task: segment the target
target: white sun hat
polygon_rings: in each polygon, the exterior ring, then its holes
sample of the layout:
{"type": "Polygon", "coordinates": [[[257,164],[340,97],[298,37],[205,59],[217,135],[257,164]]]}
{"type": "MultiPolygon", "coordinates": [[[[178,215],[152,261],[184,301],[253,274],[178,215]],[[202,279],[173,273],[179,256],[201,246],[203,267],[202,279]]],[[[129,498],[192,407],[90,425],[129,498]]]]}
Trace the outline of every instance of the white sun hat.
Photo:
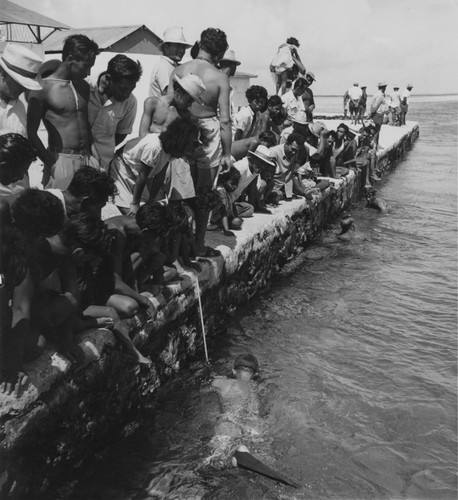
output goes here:
{"type": "Polygon", "coordinates": [[[38,71],[43,62],[43,59],[35,53],[26,47],[22,45],[14,43],[8,43],[0,57],[0,64],[3,69],[9,76],[26,89],[33,90],[39,90],[42,88],[37,79],[38,71]]]}

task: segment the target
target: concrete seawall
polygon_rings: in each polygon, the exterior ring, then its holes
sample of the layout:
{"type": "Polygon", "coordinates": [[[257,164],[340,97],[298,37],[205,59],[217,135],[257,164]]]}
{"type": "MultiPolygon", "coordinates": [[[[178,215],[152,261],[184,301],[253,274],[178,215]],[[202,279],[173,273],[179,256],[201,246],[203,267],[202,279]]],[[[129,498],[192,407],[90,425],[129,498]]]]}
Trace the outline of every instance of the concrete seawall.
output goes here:
{"type": "MultiPolygon", "coordinates": [[[[20,397],[0,395],[0,488],[3,493],[11,492],[21,498],[46,498],[46,490],[61,488],[62,495],[71,490],[71,480],[68,471],[79,467],[88,459],[111,443],[154,396],[155,389],[197,355],[203,356],[199,318],[197,310],[197,293],[195,277],[190,272],[181,280],[167,285],[173,296],[169,301],[152,298],[157,312],[153,320],[140,317],[130,320],[129,325],[136,345],[154,361],[150,368],[142,368],[128,363],[109,330],[92,330],[80,335],[80,344],[85,353],[86,362],[83,368],[75,369],[53,350],[48,350],[38,359],[25,368],[31,380],[29,389],[20,397]]],[[[234,237],[228,238],[219,233],[208,233],[208,243],[222,251],[222,256],[203,264],[199,280],[207,332],[212,336],[212,324],[218,316],[246,301],[264,287],[288,260],[298,253],[330,222],[360,197],[362,180],[353,171],[345,178],[332,180],[333,185],[309,201],[301,199],[282,203],[272,210],[272,215],[258,214],[244,221],[243,229],[234,237]]],[[[410,121],[406,127],[382,127],[378,165],[385,171],[408,149],[419,134],[419,125],[410,121]]],[[[331,128],[335,128],[341,120],[322,120],[331,128]]]]}

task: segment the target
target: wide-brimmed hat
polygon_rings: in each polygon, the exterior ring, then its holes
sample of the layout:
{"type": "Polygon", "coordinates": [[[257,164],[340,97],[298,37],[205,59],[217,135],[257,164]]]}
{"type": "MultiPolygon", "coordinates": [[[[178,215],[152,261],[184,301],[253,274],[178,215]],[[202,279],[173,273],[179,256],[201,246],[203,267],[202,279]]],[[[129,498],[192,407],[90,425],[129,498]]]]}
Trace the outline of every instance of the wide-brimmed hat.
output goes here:
{"type": "Polygon", "coordinates": [[[360,86],[361,89],[366,88],[367,88],[367,85],[365,84],[361,85],[360,86]]]}
{"type": "Polygon", "coordinates": [[[312,80],[316,81],[316,79],[314,73],[310,71],[307,71],[306,74],[306,78],[307,76],[311,78],[312,78],[312,80]]]}
{"type": "Polygon", "coordinates": [[[409,83],[409,85],[408,83],[406,87],[409,88],[413,88],[414,87],[413,84],[409,83]]]}
{"type": "Polygon", "coordinates": [[[314,123],[309,123],[308,125],[311,133],[317,137],[320,137],[321,132],[325,129],[326,129],[326,127],[323,123],[319,122],[312,122],[314,123]]]}
{"type": "Polygon", "coordinates": [[[42,88],[40,84],[37,80],[37,73],[43,61],[41,57],[23,45],[12,43],[8,43],[0,57],[0,64],[3,69],[9,76],[26,89],[33,90],[39,90],[42,88]]]}
{"type": "Polygon", "coordinates": [[[378,87],[382,87],[387,86],[387,83],[384,81],[382,81],[378,83],[378,87]]]}
{"type": "Polygon", "coordinates": [[[225,53],[223,57],[220,61],[221,62],[225,61],[234,63],[234,64],[238,66],[242,63],[236,59],[234,50],[230,49],[228,49],[225,53]]]}
{"type": "Polygon", "coordinates": [[[167,28],[164,32],[163,37],[163,41],[159,44],[159,48],[162,49],[163,44],[167,43],[171,43],[180,44],[190,48],[192,44],[187,43],[185,39],[183,31],[183,27],[177,26],[167,28]]]}
{"type": "Polygon", "coordinates": [[[181,78],[177,75],[174,76],[175,81],[191,96],[194,101],[201,105],[205,104],[201,96],[206,89],[206,88],[199,76],[190,73],[186,75],[181,78]]]}
{"type": "Polygon", "coordinates": [[[276,165],[272,158],[270,157],[269,150],[266,146],[262,145],[259,145],[255,151],[248,151],[248,154],[257,158],[258,158],[270,166],[275,167],[276,167],[276,165]]]}

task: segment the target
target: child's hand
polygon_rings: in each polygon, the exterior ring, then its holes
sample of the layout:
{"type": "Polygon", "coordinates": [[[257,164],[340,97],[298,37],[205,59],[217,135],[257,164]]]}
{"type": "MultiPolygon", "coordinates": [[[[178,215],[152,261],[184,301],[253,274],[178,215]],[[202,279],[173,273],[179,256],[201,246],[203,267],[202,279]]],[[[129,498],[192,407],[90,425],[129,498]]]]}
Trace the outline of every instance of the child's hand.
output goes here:
{"type": "Polygon", "coordinates": [[[235,236],[235,235],[232,231],[223,229],[223,231],[222,231],[225,236],[235,236]]]}

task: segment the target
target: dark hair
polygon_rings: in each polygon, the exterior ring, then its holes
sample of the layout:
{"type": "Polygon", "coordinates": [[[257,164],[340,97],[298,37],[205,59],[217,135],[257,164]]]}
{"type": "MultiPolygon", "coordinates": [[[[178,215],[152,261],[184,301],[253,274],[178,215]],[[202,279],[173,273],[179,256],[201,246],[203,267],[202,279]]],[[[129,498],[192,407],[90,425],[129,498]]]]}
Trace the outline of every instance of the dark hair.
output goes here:
{"type": "Polygon", "coordinates": [[[333,140],[337,140],[337,132],[333,130],[329,131],[328,130],[327,137],[327,138],[332,137],[335,139],[333,140]]]}
{"type": "Polygon", "coordinates": [[[138,82],[142,74],[142,67],[139,61],[135,61],[131,59],[123,54],[118,54],[108,62],[107,70],[106,72],[114,81],[118,81],[122,79],[126,79],[130,80],[134,82],[138,82]]]}
{"type": "Polygon", "coordinates": [[[271,131],[270,130],[266,130],[259,135],[259,142],[265,142],[268,144],[267,147],[272,147],[276,145],[277,143],[277,138],[275,134],[271,131]]]}
{"type": "Polygon", "coordinates": [[[170,215],[173,221],[173,225],[174,231],[180,233],[186,231],[188,228],[188,214],[185,209],[181,204],[170,204],[169,207],[170,215]]]}
{"type": "Polygon", "coordinates": [[[177,118],[168,125],[167,129],[160,133],[159,138],[165,152],[176,158],[182,158],[193,142],[197,140],[200,129],[196,123],[190,120],[182,118],[177,118]]]}
{"type": "Polygon", "coordinates": [[[145,203],[140,207],[136,215],[136,221],[138,226],[142,229],[150,231],[155,235],[163,238],[173,226],[174,222],[172,213],[167,206],[157,202],[145,203]]]}
{"type": "Polygon", "coordinates": [[[194,59],[197,57],[200,49],[200,43],[197,41],[196,41],[190,50],[190,56],[194,59]]]}
{"type": "Polygon", "coordinates": [[[27,189],[16,199],[11,208],[12,217],[15,226],[26,238],[31,239],[53,236],[62,230],[65,219],[65,215],[63,206],[60,200],[55,196],[49,192],[36,189],[27,189]]]}
{"type": "Polygon", "coordinates": [[[15,174],[19,166],[22,166],[26,163],[30,163],[36,159],[36,153],[28,139],[20,134],[14,133],[10,133],[6,134],[0,135],[0,184],[9,184],[9,178],[15,174]]]}
{"type": "Polygon", "coordinates": [[[283,107],[283,102],[280,96],[276,95],[271,95],[273,96],[269,97],[267,102],[268,104],[268,106],[273,106],[282,105],[283,107]]]}
{"type": "Polygon", "coordinates": [[[268,99],[268,93],[266,89],[264,87],[256,85],[253,85],[247,89],[245,95],[249,103],[256,99],[261,99],[265,101],[269,100],[268,99]]]}
{"type": "Polygon", "coordinates": [[[292,132],[286,139],[286,144],[291,144],[294,142],[295,142],[299,145],[303,145],[304,143],[304,138],[300,135],[296,133],[292,132]]]}
{"type": "Polygon", "coordinates": [[[65,40],[64,45],[62,51],[62,60],[65,61],[70,55],[75,60],[79,61],[84,60],[91,56],[96,57],[100,52],[97,43],[86,36],[82,34],[69,35],[65,40]]]}
{"type": "Polygon", "coordinates": [[[293,89],[294,87],[294,89],[298,88],[303,89],[307,88],[307,81],[303,78],[297,78],[294,83],[293,89]]]}
{"type": "Polygon", "coordinates": [[[236,181],[238,185],[240,180],[241,176],[240,172],[235,167],[231,167],[229,170],[224,172],[219,175],[218,180],[218,185],[222,186],[225,182],[232,181],[236,181]]]}
{"type": "Polygon", "coordinates": [[[259,366],[256,357],[251,354],[246,354],[238,355],[234,362],[234,370],[241,369],[246,369],[250,370],[255,374],[259,372],[259,366]]]}
{"type": "Polygon", "coordinates": [[[301,46],[300,45],[298,40],[294,37],[289,37],[288,39],[287,37],[286,43],[290,44],[291,45],[295,45],[297,47],[301,46]]]}
{"type": "Polygon", "coordinates": [[[117,191],[115,183],[111,176],[90,166],[83,166],[76,171],[67,189],[70,194],[78,198],[88,197],[92,203],[105,202],[105,203],[111,198],[112,200],[117,191]]]}
{"type": "Polygon", "coordinates": [[[345,130],[345,136],[349,131],[349,127],[344,123],[340,123],[337,128],[337,131],[340,127],[341,128],[345,130]]]}
{"type": "Polygon", "coordinates": [[[24,238],[17,229],[5,223],[0,229],[1,233],[0,238],[0,273],[4,278],[5,284],[10,290],[22,282],[26,274],[27,266],[26,244],[24,238]]]}
{"type": "Polygon", "coordinates": [[[90,252],[96,255],[109,255],[113,238],[112,233],[104,222],[98,217],[89,213],[81,212],[68,218],[61,233],[64,243],[71,248],[81,248],[86,252],[90,252]]]}
{"type": "Polygon", "coordinates": [[[221,59],[228,48],[227,38],[225,33],[222,30],[213,28],[208,28],[201,33],[200,42],[200,48],[211,55],[214,59],[221,59]]]}

